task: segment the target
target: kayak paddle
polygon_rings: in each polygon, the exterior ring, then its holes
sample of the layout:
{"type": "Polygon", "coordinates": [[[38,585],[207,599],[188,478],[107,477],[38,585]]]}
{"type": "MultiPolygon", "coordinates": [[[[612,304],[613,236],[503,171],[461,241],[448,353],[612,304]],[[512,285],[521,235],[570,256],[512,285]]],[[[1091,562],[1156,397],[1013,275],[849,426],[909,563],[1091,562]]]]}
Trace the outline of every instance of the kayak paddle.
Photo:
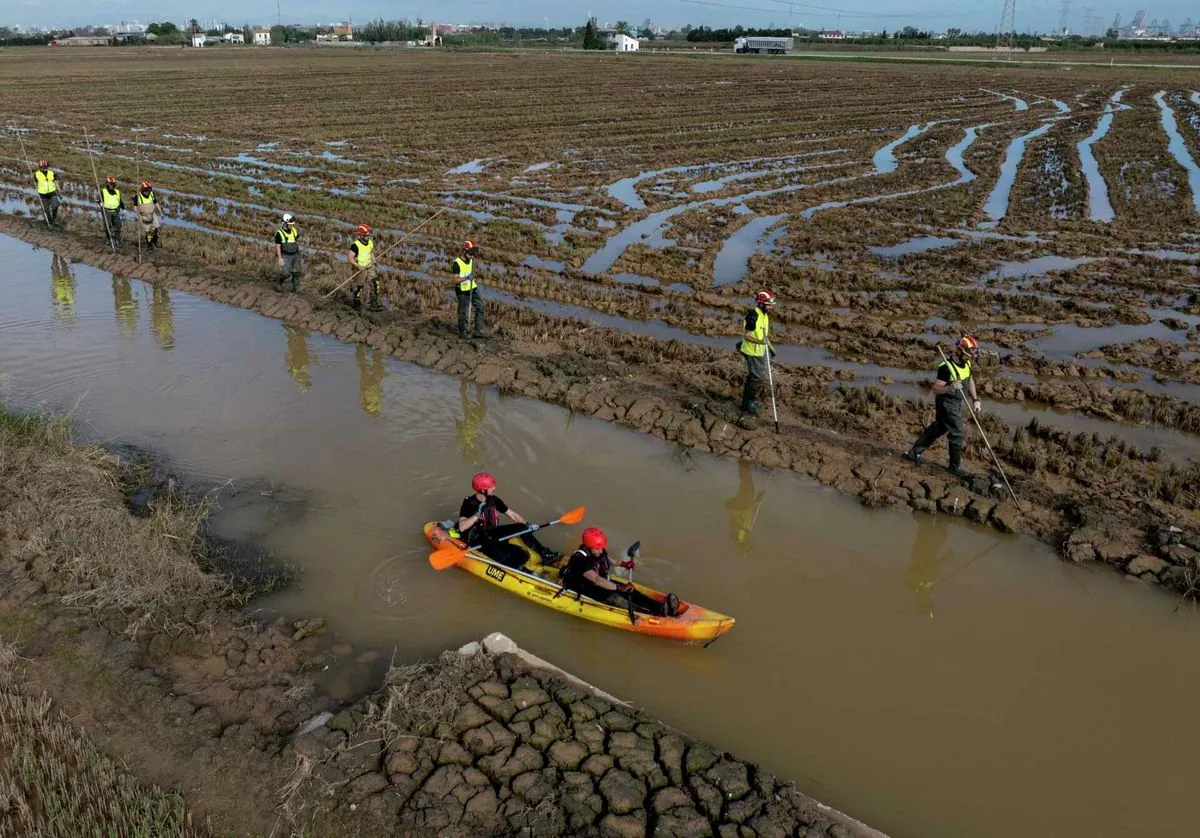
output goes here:
{"type": "MultiPolygon", "coordinates": [[[[627,594],[628,615],[631,625],[635,625],[637,621],[633,604],[632,590],[627,594]]],[[[640,548],[640,539],[627,548],[626,555],[630,561],[636,561],[637,556],[640,548]]],[[[627,583],[632,586],[633,585],[634,567],[629,567],[627,574],[627,583]]]]}
{"type": "MultiPolygon", "coordinates": [[[[457,564],[470,548],[461,548],[454,546],[449,546],[440,549],[430,555],[429,560],[434,569],[441,571],[457,564]]],[[[540,525],[531,525],[522,530],[507,537],[504,541],[560,523],[577,524],[582,520],[586,511],[586,507],[580,506],[562,515],[556,519],[540,525]]]]}

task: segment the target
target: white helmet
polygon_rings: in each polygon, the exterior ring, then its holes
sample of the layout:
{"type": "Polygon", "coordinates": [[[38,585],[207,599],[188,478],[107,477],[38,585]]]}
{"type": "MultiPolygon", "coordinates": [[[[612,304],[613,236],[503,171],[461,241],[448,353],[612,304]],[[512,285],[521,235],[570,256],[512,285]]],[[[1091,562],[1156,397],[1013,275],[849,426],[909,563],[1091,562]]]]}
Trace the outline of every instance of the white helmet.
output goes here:
{"type": "Polygon", "coordinates": [[[285,212],[282,217],[283,223],[290,224],[295,222],[295,216],[289,212],[285,212]]]}

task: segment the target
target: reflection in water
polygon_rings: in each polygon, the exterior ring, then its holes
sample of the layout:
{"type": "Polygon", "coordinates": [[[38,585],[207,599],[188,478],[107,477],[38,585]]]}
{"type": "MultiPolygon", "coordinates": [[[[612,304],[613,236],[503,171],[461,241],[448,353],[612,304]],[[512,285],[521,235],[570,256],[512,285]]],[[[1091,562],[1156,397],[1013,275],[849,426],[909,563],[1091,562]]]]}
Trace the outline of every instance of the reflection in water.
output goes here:
{"type": "Polygon", "coordinates": [[[306,392],[311,388],[312,382],[309,367],[311,360],[307,341],[308,333],[304,330],[284,324],[283,326],[286,336],[285,360],[289,374],[295,381],[300,392],[306,392]]]}
{"type": "Polygon", "coordinates": [[[933,593],[939,566],[945,559],[953,559],[953,551],[945,551],[944,546],[949,533],[950,519],[948,515],[932,514],[919,514],[913,517],[918,528],[912,547],[910,563],[905,574],[905,586],[915,594],[914,606],[917,612],[933,618],[933,593]]]}
{"type": "Polygon", "coordinates": [[[54,254],[51,265],[52,291],[55,317],[61,325],[72,326],[76,324],[77,319],[74,307],[75,303],[76,281],[68,261],[62,256],[54,254]]]}
{"type": "Polygon", "coordinates": [[[361,344],[356,347],[356,358],[360,375],[359,395],[361,408],[370,415],[378,417],[381,411],[382,395],[382,382],[386,372],[382,356],[375,350],[371,350],[371,363],[367,363],[367,350],[361,344]]]}
{"type": "Polygon", "coordinates": [[[114,309],[118,334],[131,339],[137,336],[140,310],[133,291],[132,282],[126,277],[112,275],[112,288],[114,309]]]}
{"type": "Polygon", "coordinates": [[[486,459],[486,441],[480,432],[487,413],[487,407],[485,399],[486,390],[476,383],[475,401],[469,399],[467,379],[460,381],[460,393],[463,415],[462,420],[456,420],[458,443],[464,464],[474,466],[483,466],[486,459]]]}
{"type": "Polygon", "coordinates": [[[744,558],[750,556],[752,552],[751,535],[757,514],[766,493],[765,489],[756,494],[753,479],[753,467],[748,460],[738,460],[739,486],[737,493],[725,502],[724,506],[729,512],[729,529],[730,535],[739,554],[744,558]]]}
{"type": "Polygon", "coordinates": [[[158,286],[153,286],[151,304],[150,308],[153,334],[156,343],[161,349],[169,350],[175,347],[174,319],[170,294],[166,289],[158,286]]]}

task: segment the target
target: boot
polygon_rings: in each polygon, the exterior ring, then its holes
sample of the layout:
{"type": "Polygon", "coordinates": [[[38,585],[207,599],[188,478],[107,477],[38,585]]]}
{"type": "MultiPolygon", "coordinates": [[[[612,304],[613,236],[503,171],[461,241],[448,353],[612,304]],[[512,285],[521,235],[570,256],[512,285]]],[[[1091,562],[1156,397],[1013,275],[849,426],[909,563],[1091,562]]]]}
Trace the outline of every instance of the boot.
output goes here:
{"type": "Polygon", "coordinates": [[[284,282],[283,278],[278,278],[274,284],[274,289],[278,292],[282,292],[284,289],[283,281],[284,282]]]}
{"type": "Polygon", "coordinates": [[[761,409],[761,405],[756,401],[751,401],[747,403],[745,401],[741,406],[742,412],[747,413],[753,416],[757,416],[761,409]]]}
{"type": "Polygon", "coordinates": [[[292,293],[298,293],[300,285],[299,278],[298,276],[293,276],[291,281],[292,293]]]}
{"type": "Polygon", "coordinates": [[[918,465],[924,465],[925,462],[920,451],[914,446],[902,455],[904,459],[906,459],[918,465]]]}
{"type": "Polygon", "coordinates": [[[969,479],[973,474],[961,466],[962,449],[951,448],[949,455],[948,469],[951,474],[961,479],[969,479]]]}

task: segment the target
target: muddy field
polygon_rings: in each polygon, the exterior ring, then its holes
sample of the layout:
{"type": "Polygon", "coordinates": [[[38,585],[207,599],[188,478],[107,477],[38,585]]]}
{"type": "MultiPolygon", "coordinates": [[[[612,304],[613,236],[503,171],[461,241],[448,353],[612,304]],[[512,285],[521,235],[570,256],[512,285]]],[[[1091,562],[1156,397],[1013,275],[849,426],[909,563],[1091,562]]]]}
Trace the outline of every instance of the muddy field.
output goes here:
{"type": "Polygon", "coordinates": [[[1045,537],[1074,560],[1100,559],[1190,592],[1198,570],[1196,451],[1200,450],[1200,306],[1195,295],[1200,99],[1189,76],[1172,71],[872,65],[655,56],[150,50],[0,55],[0,102],[9,116],[0,167],[9,231],[109,269],[201,293],[449,372],[635,427],[688,446],[795,469],[875,505],[903,503],[922,511],[942,510],[1045,537]],[[1022,501],[1006,501],[976,432],[967,453],[980,477],[962,484],[935,466],[913,468],[895,458],[933,414],[923,387],[943,348],[965,331],[982,340],[983,425],[1022,501]],[[79,208],[95,193],[83,133],[86,125],[101,177],[153,180],[166,202],[165,250],[137,265],[132,244],[109,256],[98,219],[79,208]],[[780,430],[739,419],[736,398],[744,365],[732,348],[749,295],[765,284],[776,289],[780,430]],[[339,256],[359,220],[375,225],[381,250],[443,207],[441,215],[385,254],[388,311],[367,317],[324,295],[349,274],[339,256]],[[465,237],[479,240],[491,340],[479,347],[454,340],[447,260],[465,237]],[[308,262],[299,298],[275,297],[270,231],[282,209],[298,214],[308,262]],[[35,210],[18,135],[32,158],[50,158],[63,180],[65,230],[49,233],[35,210]],[[233,120],[222,106],[228,101],[259,103],[233,120]],[[43,114],[29,112],[31,100],[53,103],[43,114]]]}

